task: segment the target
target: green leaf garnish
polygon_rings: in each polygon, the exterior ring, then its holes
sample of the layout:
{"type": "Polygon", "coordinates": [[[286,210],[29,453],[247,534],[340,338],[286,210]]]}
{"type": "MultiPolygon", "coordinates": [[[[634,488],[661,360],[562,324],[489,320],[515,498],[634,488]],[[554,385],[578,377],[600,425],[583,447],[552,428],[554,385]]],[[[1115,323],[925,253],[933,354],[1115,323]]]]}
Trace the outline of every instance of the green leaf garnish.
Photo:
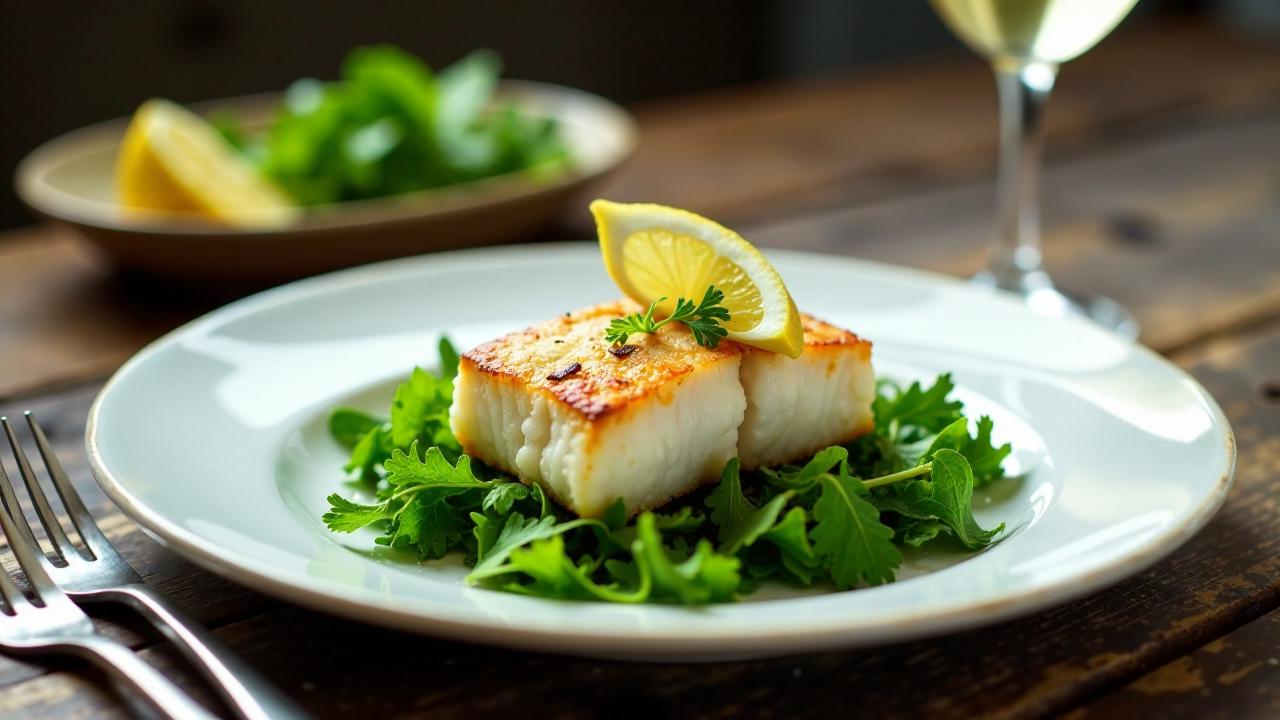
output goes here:
{"type": "Polygon", "coordinates": [[[679,561],[674,561],[663,544],[652,513],[644,513],[637,520],[637,538],[632,546],[632,553],[641,569],[641,576],[652,576],[653,594],[659,598],[666,598],[687,604],[698,604],[731,600],[740,585],[739,562],[736,558],[716,553],[708,540],[700,540],[689,557],[679,561]]]}
{"type": "Polygon", "coordinates": [[[949,400],[948,396],[955,387],[949,372],[938,376],[934,384],[925,390],[919,382],[914,382],[904,391],[889,383],[882,383],[881,391],[873,403],[873,410],[878,433],[885,435],[895,442],[907,442],[918,441],[941,430],[962,417],[963,403],[958,400],[949,400]]]}
{"type": "Polygon", "coordinates": [[[725,466],[720,483],[704,503],[711,509],[711,519],[717,526],[718,551],[730,556],[742,548],[751,546],[754,541],[773,527],[780,512],[795,493],[788,490],[774,497],[762,508],[757,508],[742,494],[738,458],[733,458],[725,466]]]}
{"type": "Polygon", "coordinates": [[[398,447],[404,447],[418,440],[424,445],[445,447],[455,451],[461,450],[449,427],[448,413],[452,400],[452,381],[432,374],[415,367],[408,381],[398,388],[390,412],[392,442],[398,447]]]}
{"type": "Polygon", "coordinates": [[[328,426],[331,436],[345,448],[349,450],[353,449],[370,431],[383,425],[385,421],[377,419],[364,412],[348,408],[337,408],[330,414],[328,426]]]}
{"type": "Polygon", "coordinates": [[[961,454],[968,462],[972,470],[975,487],[980,487],[1003,477],[1004,473],[1002,463],[1012,452],[1011,444],[1006,444],[996,448],[991,441],[993,423],[990,417],[984,415],[977,421],[977,432],[972,437],[969,433],[969,421],[964,418],[958,419],[938,433],[931,442],[922,459],[933,457],[936,452],[942,449],[951,449],[961,454]]]}
{"type": "Polygon", "coordinates": [[[894,572],[901,562],[901,555],[892,542],[894,531],[880,521],[880,511],[864,497],[866,491],[860,480],[842,472],[838,475],[821,475],[822,491],[812,510],[815,523],[810,535],[816,555],[829,570],[837,588],[851,588],[864,581],[872,585],[893,581],[894,572]]]}
{"type": "Polygon", "coordinates": [[[703,347],[716,348],[721,339],[727,336],[727,331],[722,325],[730,320],[729,311],[720,304],[724,299],[724,293],[710,285],[699,304],[684,298],[678,298],[673,313],[663,320],[654,320],[654,314],[657,306],[668,298],[663,297],[651,304],[644,313],[635,313],[612,321],[606,330],[605,339],[613,345],[621,345],[626,343],[631,334],[642,333],[653,333],[666,324],[680,321],[690,329],[696,342],[703,347]]]}
{"type": "Polygon", "coordinates": [[[1003,523],[990,530],[984,530],[977,524],[972,511],[972,496],[974,484],[974,476],[969,463],[963,455],[951,449],[941,449],[932,456],[929,494],[914,501],[917,508],[929,510],[942,522],[948,526],[960,542],[972,549],[984,548],[1005,527],[1003,523]]]}

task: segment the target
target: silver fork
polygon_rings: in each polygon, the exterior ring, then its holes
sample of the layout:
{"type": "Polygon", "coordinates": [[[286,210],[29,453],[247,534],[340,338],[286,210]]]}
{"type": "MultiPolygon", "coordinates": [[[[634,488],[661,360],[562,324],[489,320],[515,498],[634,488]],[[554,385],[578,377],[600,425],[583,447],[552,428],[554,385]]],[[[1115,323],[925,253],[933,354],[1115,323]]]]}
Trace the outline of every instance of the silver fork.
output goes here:
{"type": "MultiPolygon", "coordinates": [[[[136,610],[177,647],[210,682],[238,717],[248,720],[307,717],[303,711],[245,664],[200,624],[158,592],[149,587],[108,541],[74,489],[34,416],[28,411],[25,415],[49,475],[75,529],[89,555],[83,554],[64,532],[7,418],[0,418],[40,522],[61,565],[53,563],[43,552],[35,553],[41,568],[76,602],[120,602],[136,610]]],[[[7,476],[0,472],[0,498],[13,514],[21,537],[38,547],[7,476]]]]}
{"type": "MultiPolygon", "coordinates": [[[[86,614],[64,593],[58,588],[44,571],[41,550],[20,534],[17,523],[6,510],[0,510],[0,526],[37,602],[33,604],[4,570],[0,567],[0,595],[8,609],[0,612],[0,647],[14,654],[64,653],[77,655],[96,663],[125,685],[141,695],[149,704],[166,717],[183,719],[193,718],[213,720],[213,716],[122,643],[99,634],[86,614]]],[[[0,466],[0,478],[5,473],[0,466]]]]}

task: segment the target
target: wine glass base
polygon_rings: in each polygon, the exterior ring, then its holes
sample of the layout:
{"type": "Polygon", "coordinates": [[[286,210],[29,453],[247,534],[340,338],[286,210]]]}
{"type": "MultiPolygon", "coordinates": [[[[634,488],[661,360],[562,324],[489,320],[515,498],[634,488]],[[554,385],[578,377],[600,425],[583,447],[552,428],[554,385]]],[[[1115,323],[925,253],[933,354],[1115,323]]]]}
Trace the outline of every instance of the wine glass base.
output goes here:
{"type": "MultiPolygon", "coordinates": [[[[1087,296],[1061,291],[1049,284],[1013,292],[1022,297],[1030,309],[1039,314],[1051,317],[1061,317],[1072,313],[1085,317],[1106,328],[1128,339],[1137,340],[1140,330],[1137,319],[1128,309],[1111,299],[1101,296],[1087,296]]],[[[971,280],[976,284],[995,289],[996,285],[989,274],[981,273],[971,280]]]]}

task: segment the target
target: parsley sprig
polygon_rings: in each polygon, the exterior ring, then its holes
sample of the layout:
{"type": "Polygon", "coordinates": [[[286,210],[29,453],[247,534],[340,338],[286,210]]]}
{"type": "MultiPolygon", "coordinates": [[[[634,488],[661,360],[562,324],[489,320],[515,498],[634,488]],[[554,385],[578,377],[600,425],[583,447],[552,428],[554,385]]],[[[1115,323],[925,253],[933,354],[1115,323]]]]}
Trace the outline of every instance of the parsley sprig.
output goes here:
{"type": "Polygon", "coordinates": [[[972,515],[973,489],[1000,479],[1010,447],[991,443],[992,422],[985,416],[970,424],[959,401],[948,399],[955,386],[946,374],[929,386],[882,383],[874,403],[875,431],[854,442],[821,450],[804,463],[743,474],[736,459],[725,465],[719,485],[631,519],[619,500],[599,518],[577,518],[553,504],[537,485],[527,486],[466,457],[448,429],[447,416],[458,359],[451,345],[443,341],[439,376],[417,368],[396,393],[388,421],[351,409],[336,409],[329,420],[332,436],[353,452],[347,468],[357,487],[376,496],[371,504],[332,494],[323,521],[334,532],[352,532],[371,525],[379,531],[376,543],[430,559],[457,552],[472,569],[466,582],[480,587],[542,597],[613,602],[701,604],[732,601],[769,579],[801,586],[822,584],[841,589],[892,582],[902,561],[901,546],[917,547],[947,535],[959,546],[976,551],[994,542],[1005,526],[984,529],[972,515]]]}
{"type": "Polygon", "coordinates": [[[644,313],[635,313],[612,321],[606,330],[605,339],[613,345],[621,345],[626,343],[631,334],[642,333],[653,333],[666,324],[679,321],[689,327],[698,345],[714,349],[727,334],[727,330],[721,325],[731,319],[727,309],[721,305],[725,295],[713,285],[709,285],[701,301],[696,304],[691,300],[678,298],[673,312],[666,319],[654,320],[654,314],[657,306],[666,300],[665,296],[652,303],[644,313]]]}

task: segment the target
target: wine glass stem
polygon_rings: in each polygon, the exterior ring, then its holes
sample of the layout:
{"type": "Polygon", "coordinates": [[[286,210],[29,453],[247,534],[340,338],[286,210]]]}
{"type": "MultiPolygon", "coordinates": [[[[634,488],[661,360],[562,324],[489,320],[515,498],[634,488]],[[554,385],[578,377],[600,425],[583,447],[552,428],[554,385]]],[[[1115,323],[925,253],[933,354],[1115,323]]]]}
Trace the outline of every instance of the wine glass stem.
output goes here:
{"type": "Polygon", "coordinates": [[[1039,214],[1039,184],[1044,110],[1055,80],[1057,69],[1055,65],[1042,62],[999,59],[994,63],[1000,107],[1000,143],[997,182],[997,204],[1000,227],[1000,236],[990,260],[987,278],[1000,288],[1025,294],[1052,285],[1042,266],[1039,214]]]}

